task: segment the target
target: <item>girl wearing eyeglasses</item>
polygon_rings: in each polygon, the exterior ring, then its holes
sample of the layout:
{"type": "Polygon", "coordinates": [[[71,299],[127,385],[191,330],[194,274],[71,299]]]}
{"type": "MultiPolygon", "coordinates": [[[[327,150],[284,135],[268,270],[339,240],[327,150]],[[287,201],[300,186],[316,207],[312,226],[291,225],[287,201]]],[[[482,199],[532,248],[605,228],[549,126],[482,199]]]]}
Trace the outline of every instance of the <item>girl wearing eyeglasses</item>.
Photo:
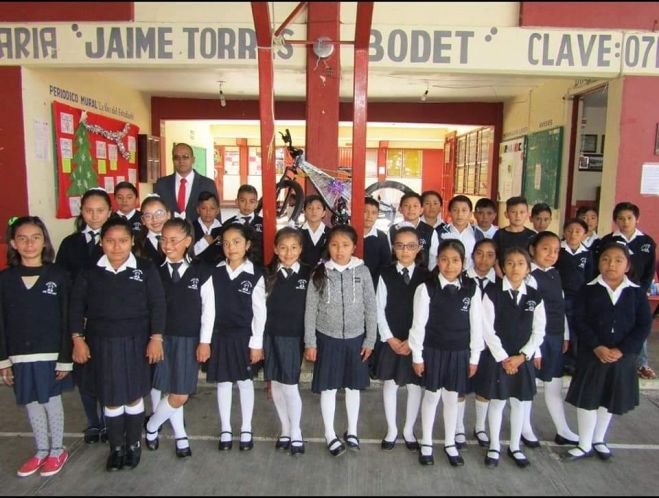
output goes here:
{"type": "Polygon", "coordinates": [[[140,210],[142,213],[141,219],[144,227],[141,236],[136,239],[136,253],[140,256],[149,259],[155,263],[158,267],[164,263],[165,257],[159,242],[164,224],[172,215],[161,198],[156,194],[151,194],[143,200],[140,210]]]}
{"type": "Polygon", "coordinates": [[[159,269],[165,292],[167,308],[166,327],[163,334],[164,360],[155,365],[152,389],[157,390],[157,398],[162,393],[169,393],[159,403],[146,425],[146,447],[151,450],[157,450],[159,446],[158,428],[168,420],[171,424],[175,438],[175,455],[182,459],[192,455],[184,423],[183,407],[190,395],[196,391],[199,363],[207,360],[210,355],[210,345],[215,317],[215,299],[211,274],[212,268],[203,262],[191,261],[189,257],[194,232],[190,223],[182,218],[169,219],[164,225],[160,242],[167,260],[159,269]]]}
{"type": "Polygon", "coordinates": [[[411,351],[408,340],[409,330],[412,323],[413,298],[416,287],[428,277],[429,273],[423,261],[423,253],[416,230],[412,227],[404,227],[395,232],[393,244],[393,264],[383,269],[379,277],[376,296],[378,329],[380,340],[383,344],[376,359],[375,376],[383,382],[383,396],[385,417],[387,422],[387,432],[381,443],[382,450],[390,450],[394,448],[398,434],[396,419],[397,395],[399,386],[407,386],[407,405],[403,436],[406,447],[410,450],[418,450],[418,445],[413,431],[420,407],[422,394],[421,379],[413,372],[411,351]]]}

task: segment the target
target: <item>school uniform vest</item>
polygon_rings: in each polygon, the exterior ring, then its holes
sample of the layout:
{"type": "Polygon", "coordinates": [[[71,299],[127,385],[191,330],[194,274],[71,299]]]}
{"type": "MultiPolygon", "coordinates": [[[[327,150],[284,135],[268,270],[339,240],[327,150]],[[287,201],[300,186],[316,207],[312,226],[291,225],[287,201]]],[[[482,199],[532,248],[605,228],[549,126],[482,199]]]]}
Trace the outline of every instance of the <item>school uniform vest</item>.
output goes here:
{"type": "Polygon", "coordinates": [[[558,260],[555,266],[560,275],[562,284],[566,299],[573,299],[577,291],[585,284],[593,279],[593,259],[591,251],[583,251],[577,254],[573,254],[564,248],[561,248],[558,260]]]}
{"type": "Polygon", "coordinates": [[[74,280],[79,272],[83,269],[93,267],[103,254],[102,249],[98,243],[90,253],[89,247],[85,233],[79,232],[65,237],[60,245],[56,259],[56,263],[68,271],[74,280]]]}
{"type": "Polygon", "coordinates": [[[327,239],[329,228],[326,226],[322,235],[315,246],[307,229],[300,229],[303,237],[303,248],[300,261],[308,265],[313,269],[317,265],[321,258],[324,249],[327,243],[327,239]]]}
{"type": "Polygon", "coordinates": [[[165,327],[164,335],[190,337],[198,337],[200,333],[202,308],[201,295],[201,288],[210,276],[210,269],[200,264],[190,264],[179,282],[174,283],[170,275],[169,264],[165,264],[159,268],[161,278],[165,292],[167,311],[166,329],[165,327]]]}
{"type": "MultiPolygon", "coordinates": [[[[196,258],[209,264],[215,265],[224,259],[224,256],[221,238],[204,249],[200,254],[196,255],[196,258]]],[[[204,232],[202,229],[198,220],[193,224],[194,228],[194,239],[195,243],[204,237],[204,232]]],[[[211,229],[210,234],[213,238],[220,236],[224,227],[222,226],[211,229]]]]}
{"type": "Polygon", "coordinates": [[[142,258],[137,258],[137,268],[129,268],[116,274],[101,267],[96,266],[84,271],[74,287],[71,302],[71,332],[81,332],[83,319],[86,316],[86,332],[103,337],[121,337],[145,335],[152,333],[163,333],[166,325],[166,309],[164,292],[158,271],[151,262],[142,258]]]}
{"type": "Polygon", "coordinates": [[[536,280],[538,285],[538,289],[542,297],[546,314],[546,327],[545,331],[547,335],[558,335],[563,336],[565,329],[565,316],[566,310],[560,275],[557,269],[553,268],[546,271],[539,269],[534,270],[531,274],[536,280]]]}
{"type": "Polygon", "coordinates": [[[59,352],[62,348],[62,336],[68,330],[67,315],[68,295],[70,291],[70,278],[65,269],[52,264],[43,266],[37,281],[30,289],[26,288],[22,280],[20,267],[11,267],[0,273],[0,291],[2,295],[2,312],[4,339],[5,344],[0,344],[0,356],[22,355],[59,352]]]}
{"type": "Polygon", "coordinates": [[[143,234],[138,240],[136,244],[137,253],[139,257],[152,261],[156,267],[160,267],[165,261],[166,257],[161,249],[154,247],[147,235],[148,234],[143,234]]]}
{"type": "Polygon", "coordinates": [[[304,321],[306,294],[310,279],[311,269],[308,265],[300,265],[299,271],[286,278],[281,271],[277,271],[276,281],[267,298],[266,304],[267,310],[267,317],[265,329],[268,334],[273,336],[304,337],[304,321]]]}
{"type": "Polygon", "coordinates": [[[430,272],[416,265],[409,284],[405,284],[402,275],[398,272],[395,264],[383,269],[380,275],[387,290],[387,300],[385,310],[385,317],[392,333],[397,338],[403,340],[407,340],[409,335],[409,330],[412,324],[413,312],[413,300],[415,291],[418,285],[428,278],[430,272]]]}
{"type": "Polygon", "coordinates": [[[364,237],[364,263],[370,271],[374,286],[377,286],[380,274],[383,268],[391,263],[391,252],[386,234],[378,229],[377,236],[364,237]]]}
{"type": "Polygon", "coordinates": [[[485,290],[488,297],[493,303],[495,310],[495,316],[494,329],[501,342],[504,349],[508,355],[516,355],[529,340],[532,332],[533,318],[535,307],[542,302],[541,294],[536,290],[526,285],[526,294],[521,297],[519,304],[515,307],[509,292],[502,289],[502,280],[498,280],[494,285],[488,285],[485,290]]]}
{"type": "MultiPolygon", "coordinates": [[[[129,218],[127,220],[131,228],[133,235],[136,236],[142,232],[141,212],[139,210],[135,210],[134,214],[129,218]]],[[[115,211],[114,210],[111,216],[113,218],[121,218],[126,219],[126,217],[120,214],[115,211]]]]}
{"type": "Polygon", "coordinates": [[[432,272],[432,278],[425,283],[430,300],[429,309],[429,315],[425,330],[424,346],[435,348],[446,351],[453,351],[468,350],[470,343],[470,312],[471,300],[475,294],[476,284],[469,279],[462,279],[460,288],[453,294],[448,284],[442,290],[437,277],[437,272],[432,272]]]}
{"type": "Polygon", "coordinates": [[[254,274],[243,271],[234,279],[230,280],[226,267],[222,266],[217,268],[213,273],[213,282],[215,294],[216,317],[214,327],[214,333],[226,335],[251,335],[251,324],[253,316],[252,301],[252,295],[255,287],[262,274],[258,267],[254,267],[254,274]]]}

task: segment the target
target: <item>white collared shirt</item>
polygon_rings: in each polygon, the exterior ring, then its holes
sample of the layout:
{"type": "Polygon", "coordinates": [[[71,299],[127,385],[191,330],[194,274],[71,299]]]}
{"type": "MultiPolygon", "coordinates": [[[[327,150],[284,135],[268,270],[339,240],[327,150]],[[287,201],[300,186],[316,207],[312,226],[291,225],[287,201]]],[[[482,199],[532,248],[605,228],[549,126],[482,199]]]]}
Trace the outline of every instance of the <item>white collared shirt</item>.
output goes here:
{"type": "Polygon", "coordinates": [[[444,223],[443,219],[442,218],[440,213],[437,217],[436,222],[433,224],[429,223],[423,214],[420,218],[420,220],[429,225],[435,228],[444,223]]]}
{"type": "Polygon", "coordinates": [[[100,258],[96,264],[98,266],[105,269],[107,271],[117,274],[129,268],[133,269],[137,268],[137,262],[135,257],[131,252],[127,259],[122,264],[119,268],[115,270],[110,263],[106,255],[104,255],[100,258]]]}
{"type": "Polygon", "coordinates": [[[134,209],[127,214],[124,213],[118,210],[117,212],[116,210],[116,214],[125,219],[129,220],[135,215],[136,211],[135,207],[134,209]]]}
{"type": "Polygon", "coordinates": [[[378,235],[378,230],[374,224],[371,228],[369,232],[366,234],[365,234],[363,238],[365,239],[369,237],[377,237],[378,235]]]}
{"type": "MultiPolygon", "coordinates": [[[[483,298],[483,337],[490,351],[498,363],[509,357],[494,329],[495,311],[493,303],[486,294],[483,298]]],[[[539,348],[544,339],[546,324],[546,316],[544,306],[542,302],[536,305],[533,314],[532,328],[531,335],[527,343],[520,349],[520,353],[526,354],[527,358],[531,358],[539,348]]],[[[527,294],[526,284],[523,281],[518,289],[517,303],[518,305],[523,295],[527,294]]],[[[512,288],[508,278],[504,275],[501,289],[505,292],[509,292],[512,288]]]]}
{"type": "Polygon", "coordinates": [[[477,279],[481,279],[485,278],[484,286],[482,287],[487,287],[487,285],[494,284],[496,280],[496,273],[494,268],[490,269],[485,277],[478,275],[473,265],[466,270],[467,277],[474,279],[478,285],[477,279]]]}
{"type": "Polygon", "coordinates": [[[97,245],[99,243],[100,239],[101,228],[94,230],[90,227],[87,224],[84,229],[82,231],[85,235],[87,243],[91,242],[92,237],[91,232],[96,232],[98,238],[96,241],[97,245]]]}
{"type": "Polygon", "coordinates": [[[583,242],[579,244],[579,245],[576,250],[573,251],[564,239],[560,244],[561,248],[566,250],[567,253],[571,255],[575,255],[588,251],[588,249],[584,244],[583,242]]]}
{"type": "MultiPolygon", "coordinates": [[[[294,273],[299,273],[300,267],[300,263],[297,261],[289,268],[292,269],[294,273]]],[[[278,265],[278,271],[282,271],[280,272],[286,277],[288,277],[288,274],[286,273],[284,265],[280,262],[278,265]]]]}
{"type": "Polygon", "coordinates": [[[605,288],[610,298],[613,305],[615,305],[619,299],[624,289],[628,287],[640,287],[632,282],[625,276],[621,284],[614,290],[609,286],[600,274],[586,285],[592,285],[599,284],[605,288]]]}
{"type": "Polygon", "coordinates": [[[583,241],[583,245],[587,248],[590,248],[595,241],[599,239],[599,237],[597,233],[593,231],[593,234],[589,236],[583,241]]]}
{"type": "MultiPolygon", "coordinates": [[[[378,330],[381,342],[386,342],[393,337],[394,337],[386,318],[386,313],[385,313],[388,295],[386,286],[381,276],[380,275],[377,287],[376,296],[376,304],[377,316],[378,330]]],[[[411,279],[414,273],[415,265],[413,261],[410,266],[405,267],[400,262],[396,262],[396,271],[401,275],[403,268],[407,268],[409,273],[411,279]]]]}
{"type": "Polygon", "coordinates": [[[640,230],[636,229],[632,235],[629,239],[619,230],[617,230],[611,234],[615,237],[620,237],[628,244],[633,241],[636,237],[644,235],[640,230]]]}
{"type": "MultiPolygon", "coordinates": [[[[261,276],[254,287],[252,294],[252,308],[253,316],[251,325],[252,335],[249,342],[249,349],[263,349],[263,337],[266,320],[266,297],[265,282],[263,276],[261,276]]],[[[247,259],[233,271],[226,261],[221,262],[216,266],[219,268],[224,266],[230,279],[233,280],[239,276],[243,271],[254,275],[254,264],[248,259],[247,259]]]]}
{"type": "Polygon", "coordinates": [[[156,233],[149,230],[147,236],[148,239],[152,245],[156,250],[160,250],[159,242],[157,237],[161,236],[161,234],[156,234],[156,233]]]}
{"type": "MultiPolygon", "coordinates": [[[[210,235],[211,231],[216,228],[223,226],[217,219],[214,219],[210,227],[207,227],[199,217],[196,221],[201,228],[204,235],[210,235]]],[[[194,244],[193,249],[194,254],[198,255],[206,249],[210,245],[203,236],[194,244]]]]}
{"type": "Polygon", "coordinates": [[[478,230],[482,233],[484,237],[488,239],[492,239],[495,233],[498,231],[499,227],[493,224],[491,225],[489,229],[485,230],[484,230],[476,224],[473,225],[474,230],[478,230]]]}
{"type": "MultiPolygon", "coordinates": [[[[465,250],[465,256],[473,254],[473,249],[476,242],[474,229],[471,225],[467,225],[461,232],[451,223],[447,225],[449,230],[448,232],[443,232],[441,235],[441,240],[456,239],[463,243],[465,250]]],[[[465,269],[469,269],[473,263],[471,257],[465,257],[465,269]]]]}
{"type": "MultiPolygon", "coordinates": [[[[185,202],[186,208],[189,201],[192,188],[192,184],[194,180],[195,172],[193,168],[185,178],[186,180],[186,195],[185,202]]],[[[175,199],[178,200],[178,195],[180,187],[182,177],[177,171],[175,174],[175,199]]]]}
{"type": "MultiPolygon", "coordinates": [[[[426,285],[419,285],[415,291],[413,305],[413,320],[408,339],[410,348],[412,352],[414,363],[423,363],[423,345],[425,337],[425,330],[430,312],[430,298],[428,294],[426,285]]],[[[481,352],[484,348],[483,333],[483,315],[481,293],[478,286],[470,302],[469,314],[470,326],[470,358],[469,363],[477,366],[481,352]]],[[[442,289],[449,284],[455,285],[459,289],[461,286],[459,278],[450,283],[442,274],[438,275],[440,287],[442,289]]]]}
{"type": "Polygon", "coordinates": [[[308,222],[305,222],[302,227],[303,230],[307,230],[312,241],[314,245],[317,245],[319,241],[324,233],[326,225],[321,221],[317,229],[314,232],[308,224],[308,222]]]}

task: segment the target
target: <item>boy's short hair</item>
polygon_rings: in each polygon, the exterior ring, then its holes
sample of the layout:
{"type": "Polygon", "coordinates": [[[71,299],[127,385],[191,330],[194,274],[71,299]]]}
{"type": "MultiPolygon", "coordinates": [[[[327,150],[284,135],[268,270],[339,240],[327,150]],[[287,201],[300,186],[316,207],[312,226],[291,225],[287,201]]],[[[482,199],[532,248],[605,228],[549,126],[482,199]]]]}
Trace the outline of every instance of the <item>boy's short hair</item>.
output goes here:
{"type": "Polygon", "coordinates": [[[414,192],[408,192],[403,195],[400,200],[399,206],[402,206],[405,201],[412,198],[419,200],[419,203],[422,204],[422,200],[420,195],[418,193],[414,192]]]}
{"type": "Polygon", "coordinates": [[[475,210],[482,209],[490,208],[496,212],[496,206],[493,200],[489,198],[481,198],[476,202],[475,206],[475,210]]]}
{"type": "Polygon", "coordinates": [[[431,196],[435,196],[438,198],[440,205],[444,206],[443,205],[443,201],[442,197],[440,193],[434,190],[427,190],[421,193],[421,201],[422,205],[423,203],[427,197],[431,196]]]}
{"type": "Polygon", "coordinates": [[[621,211],[630,211],[634,214],[635,218],[639,218],[640,214],[640,210],[639,210],[638,206],[630,202],[624,201],[619,203],[614,207],[613,214],[613,220],[616,220],[621,211]]]}
{"type": "Polygon", "coordinates": [[[522,196],[514,196],[509,198],[506,201],[506,210],[507,210],[517,205],[522,204],[526,205],[528,209],[528,203],[526,198],[522,196]]]}
{"type": "Polygon", "coordinates": [[[316,194],[312,194],[305,197],[304,203],[303,205],[303,209],[306,209],[312,202],[316,201],[320,202],[324,209],[327,209],[327,206],[324,200],[320,195],[316,194]]]}
{"type": "Polygon", "coordinates": [[[116,192],[121,189],[127,189],[131,190],[136,197],[138,197],[138,192],[136,187],[131,183],[127,181],[124,181],[117,183],[114,190],[116,196],[116,192]]]}
{"type": "Polygon", "coordinates": [[[583,228],[586,233],[588,233],[588,227],[585,221],[579,218],[574,217],[576,218],[571,218],[566,220],[563,226],[563,230],[567,229],[570,225],[574,224],[578,224],[579,225],[583,228]]]}
{"type": "Polygon", "coordinates": [[[533,217],[538,215],[543,212],[547,212],[551,215],[552,215],[552,211],[550,206],[546,203],[537,203],[532,207],[531,216],[533,217]]]}
{"type": "Polygon", "coordinates": [[[217,206],[218,205],[219,207],[219,201],[217,197],[214,193],[207,191],[203,191],[199,194],[198,198],[197,205],[199,205],[203,202],[207,201],[208,200],[214,200],[217,206]]]}
{"type": "Polygon", "coordinates": [[[364,202],[365,206],[368,205],[370,205],[376,207],[379,211],[379,202],[375,199],[371,197],[365,197],[365,201],[364,202]]]}
{"type": "Polygon", "coordinates": [[[577,209],[575,215],[576,217],[585,216],[585,214],[589,211],[593,211],[597,215],[599,215],[598,210],[596,207],[590,206],[582,206],[578,208],[577,209]]]}
{"type": "Polygon", "coordinates": [[[249,184],[244,184],[239,187],[237,194],[237,199],[241,194],[246,193],[255,195],[258,199],[258,193],[255,187],[249,184]]]}
{"type": "Polygon", "coordinates": [[[469,206],[469,210],[473,212],[473,207],[472,202],[467,196],[463,195],[455,195],[449,202],[448,209],[451,210],[453,205],[457,202],[461,202],[465,203],[469,206]]]}

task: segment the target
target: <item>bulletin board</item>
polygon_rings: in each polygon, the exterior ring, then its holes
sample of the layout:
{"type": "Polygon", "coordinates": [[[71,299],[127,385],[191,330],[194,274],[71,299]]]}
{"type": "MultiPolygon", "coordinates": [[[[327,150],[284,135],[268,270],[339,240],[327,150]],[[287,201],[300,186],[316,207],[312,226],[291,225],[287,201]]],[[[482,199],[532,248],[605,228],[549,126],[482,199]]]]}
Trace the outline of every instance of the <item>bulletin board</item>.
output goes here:
{"type": "Polygon", "coordinates": [[[499,161],[498,190],[498,201],[504,201],[511,197],[522,195],[522,183],[524,164],[526,141],[526,136],[516,138],[500,142],[499,161]]]}
{"type": "Polygon", "coordinates": [[[136,125],[89,112],[58,102],[53,102],[53,115],[56,157],[57,218],[69,218],[80,214],[80,197],[89,189],[95,187],[103,187],[113,200],[114,187],[118,182],[127,181],[138,187],[137,168],[137,136],[140,130],[136,125]]]}
{"type": "Polygon", "coordinates": [[[563,127],[557,127],[536,133],[529,134],[527,138],[527,151],[524,164],[523,195],[531,206],[539,202],[543,202],[554,208],[558,208],[558,198],[560,179],[562,153],[563,127]]]}

